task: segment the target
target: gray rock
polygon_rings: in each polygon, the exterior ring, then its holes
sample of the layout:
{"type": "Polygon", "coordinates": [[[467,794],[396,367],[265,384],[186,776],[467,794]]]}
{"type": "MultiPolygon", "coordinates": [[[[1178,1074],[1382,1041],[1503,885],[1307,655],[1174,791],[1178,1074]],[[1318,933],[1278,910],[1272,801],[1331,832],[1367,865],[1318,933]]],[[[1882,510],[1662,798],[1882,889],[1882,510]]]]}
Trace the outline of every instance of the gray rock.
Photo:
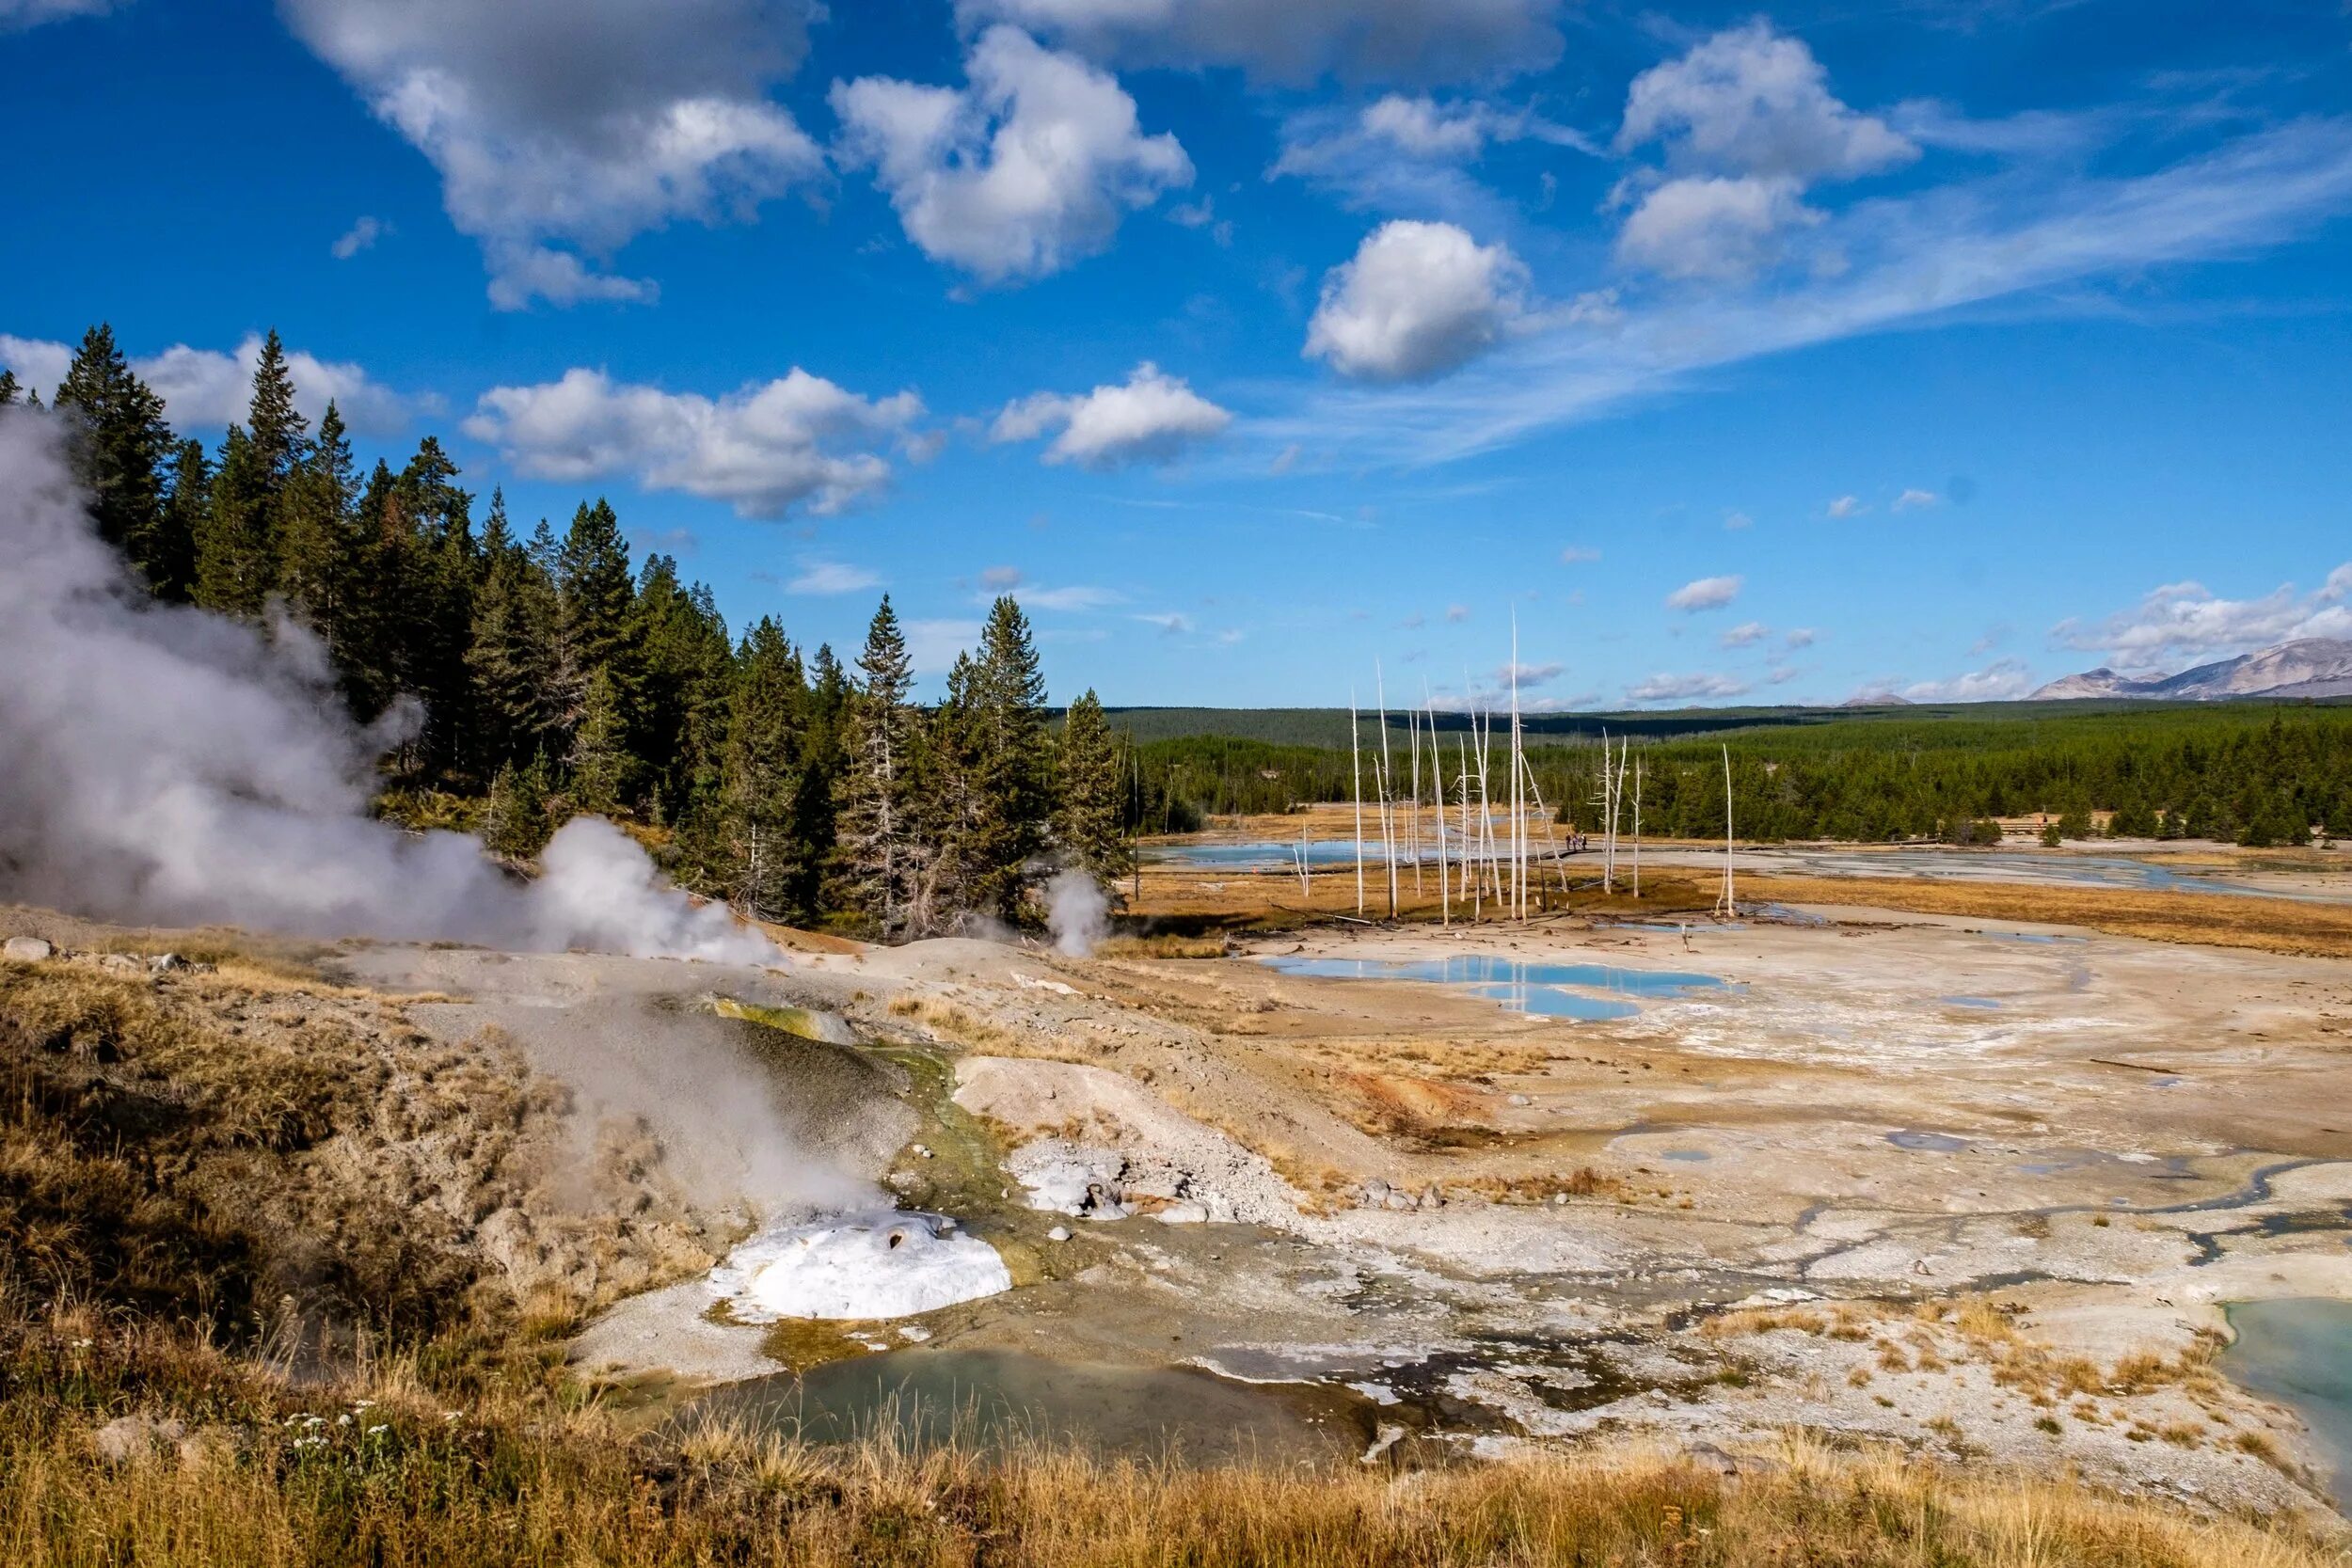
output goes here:
{"type": "Polygon", "coordinates": [[[35,937],[20,936],[8,939],[4,945],[0,945],[0,954],[9,959],[25,962],[39,962],[50,958],[55,951],[50,942],[35,937]]]}
{"type": "Polygon", "coordinates": [[[1068,1227],[1057,1225],[1049,1229],[1047,1233],[1047,1240],[1057,1243],[1063,1243],[1071,1239],[1073,1233],[1068,1227]]]}
{"type": "Polygon", "coordinates": [[[151,973],[161,974],[183,970],[190,966],[176,954],[166,953],[150,958],[148,967],[151,973]]]}
{"type": "Polygon", "coordinates": [[[1188,1201],[1172,1204],[1161,1210],[1156,1216],[1161,1223],[1170,1225],[1203,1224],[1208,1222],[1210,1215],[1206,1206],[1199,1202],[1188,1201]]]}

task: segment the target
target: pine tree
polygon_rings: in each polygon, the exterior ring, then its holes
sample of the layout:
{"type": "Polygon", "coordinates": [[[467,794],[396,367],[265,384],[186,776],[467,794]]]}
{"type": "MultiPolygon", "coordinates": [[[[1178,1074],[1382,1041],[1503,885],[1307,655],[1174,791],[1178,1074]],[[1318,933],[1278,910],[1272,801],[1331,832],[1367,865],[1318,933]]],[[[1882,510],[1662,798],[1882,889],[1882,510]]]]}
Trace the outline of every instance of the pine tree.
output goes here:
{"type": "Polygon", "coordinates": [[[555,594],[543,567],[510,533],[501,492],[494,492],[482,544],[483,576],[473,598],[473,616],[466,659],[473,680],[473,702],[485,739],[484,755],[491,765],[513,765],[544,750],[552,729],[555,594]]]}
{"type": "Polygon", "coordinates": [[[746,635],[738,652],[726,755],[725,805],[734,897],[758,919],[786,920],[802,913],[813,879],[807,847],[795,830],[804,779],[803,736],[807,695],[802,662],[772,618],[763,617],[746,635]]]}
{"type": "Polygon", "coordinates": [[[159,598],[183,603],[193,594],[196,579],[198,541],[208,529],[214,480],[201,441],[191,438],[178,444],[170,488],[153,543],[148,568],[150,588],[159,598]]]}
{"type": "Polygon", "coordinates": [[[246,429],[262,483],[273,499],[281,492],[309,455],[308,424],[294,406],[294,388],[280,338],[274,328],[267,333],[254,372],[251,399],[246,429]]]}
{"type": "Polygon", "coordinates": [[[266,499],[260,460],[241,426],[232,425],[227,430],[196,543],[196,565],[192,595],[196,604],[224,614],[255,620],[274,584],[273,543],[268,536],[266,499]]]}
{"type": "Polygon", "coordinates": [[[285,488],[278,541],[278,586],[293,613],[317,633],[340,665],[356,594],[361,587],[361,555],[357,515],[358,483],[350,446],[337,405],[330,402],[321,420],[317,440],[285,488]]]}
{"type": "Polygon", "coordinates": [[[1057,752],[1058,798],[1055,822],[1057,844],[1065,857],[1116,899],[1120,882],[1133,869],[1133,848],[1122,828],[1121,779],[1118,746],[1096,695],[1090,689],[1069,708],[1057,752]]]}
{"type": "Polygon", "coordinates": [[[971,847],[977,908],[1012,924],[1026,919],[1025,895],[1041,871],[1052,807],[1050,763],[1043,719],[1044,687],[1026,618],[1011,596],[1000,596],[992,607],[972,674],[978,764],[974,780],[977,810],[971,847]]]}
{"type": "Polygon", "coordinates": [[[870,916],[887,941],[906,934],[916,870],[907,798],[914,715],[907,705],[912,688],[911,661],[895,610],[885,594],[869,626],[865,646],[856,662],[863,678],[850,693],[846,711],[845,763],[841,776],[838,833],[847,903],[870,916]]]}
{"type": "Polygon", "coordinates": [[[501,764],[493,779],[484,814],[482,836],[486,847],[495,854],[520,859],[536,855],[550,835],[545,756],[535,756],[520,768],[510,762],[501,764]]]}
{"type": "Polygon", "coordinates": [[[568,759],[571,802],[580,811],[610,816],[619,813],[626,797],[631,762],[617,688],[609,672],[600,668],[590,679],[568,759]]]}
{"type": "Polygon", "coordinates": [[[9,406],[17,402],[20,389],[18,381],[13,372],[0,367],[0,407],[9,406]]]}
{"type": "Polygon", "coordinates": [[[178,445],[164,419],[164,402],[134,373],[106,325],[88,329],[56,396],[55,408],[70,418],[75,472],[90,495],[92,515],[102,537],[118,547],[152,587],[163,543],[166,469],[178,445]]]}

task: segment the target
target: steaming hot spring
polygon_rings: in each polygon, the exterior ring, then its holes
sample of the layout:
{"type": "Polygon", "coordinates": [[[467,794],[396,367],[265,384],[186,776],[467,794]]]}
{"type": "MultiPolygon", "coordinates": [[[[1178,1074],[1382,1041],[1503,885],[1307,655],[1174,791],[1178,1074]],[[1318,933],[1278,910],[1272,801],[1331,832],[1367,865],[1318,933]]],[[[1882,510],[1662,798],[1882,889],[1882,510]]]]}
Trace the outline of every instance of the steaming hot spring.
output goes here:
{"type": "Polygon", "coordinates": [[[915,1212],[882,1211],[772,1228],[746,1240],[708,1278],[713,1293],[728,1302],[740,1322],[771,1322],[777,1319],[879,1320],[912,1316],[1006,1291],[1013,1284],[1009,1271],[993,1245],[957,1230],[953,1219],[915,1212]]]}

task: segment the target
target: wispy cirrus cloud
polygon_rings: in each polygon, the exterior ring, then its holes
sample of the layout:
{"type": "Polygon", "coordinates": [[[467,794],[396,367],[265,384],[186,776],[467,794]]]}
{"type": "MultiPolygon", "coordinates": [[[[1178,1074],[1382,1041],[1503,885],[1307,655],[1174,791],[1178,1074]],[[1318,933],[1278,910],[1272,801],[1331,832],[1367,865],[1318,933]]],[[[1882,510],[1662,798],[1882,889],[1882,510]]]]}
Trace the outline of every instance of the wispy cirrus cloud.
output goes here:
{"type": "Polygon", "coordinates": [[[1807,241],[1838,261],[1834,268],[1771,270],[1748,279],[1618,285],[1608,320],[1540,319],[1440,383],[1390,387],[1327,385],[1305,391],[1289,414],[1274,410],[1256,422],[1259,437],[1406,467],[1454,461],[1506,445],[1546,429],[1582,422],[1689,385],[1701,376],[1777,354],[1934,323],[1995,301],[2173,264],[2232,259],[2289,242],[2352,206],[2352,116],[2316,116],[2230,134],[2204,150],[2136,173],[2087,172],[2082,159],[2021,155],[1989,172],[1974,172],[1902,194],[1867,197],[1824,212],[1807,241]]]}

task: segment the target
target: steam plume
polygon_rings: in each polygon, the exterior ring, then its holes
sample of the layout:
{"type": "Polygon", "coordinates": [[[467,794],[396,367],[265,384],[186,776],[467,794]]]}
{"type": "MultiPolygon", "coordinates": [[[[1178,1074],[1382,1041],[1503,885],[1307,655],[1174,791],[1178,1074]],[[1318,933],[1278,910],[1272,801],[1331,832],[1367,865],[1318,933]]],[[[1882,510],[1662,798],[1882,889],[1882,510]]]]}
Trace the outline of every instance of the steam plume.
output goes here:
{"type": "Polygon", "coordinates": [[[305,935],[450,940],[515,948],[597,950],[745,962],[776,962],[776,950],[717,906],[697,907],[662,882],[648,857],[608,821],[576,818],[548,845],[540,881],[517,884],[486,859],[477,839],[445,832],[414,836],[365,816],[374,746],[343,712],[330,687],[323,649],[297,626],[268,635],[214,613],[150,600],[91,528],[51,419],[0,409],[0,895],[101,917],[167,924],[221,922],[305,935]]]}
{"type": "Polygon", "coordinates": [[[1057,952],[1073,957],[1089,957],[1107,930],[1108,902],[1092,878],[1079,870],[1064,870],[1054,877],[1047,888],[1048,926],[1057,952]]]}

